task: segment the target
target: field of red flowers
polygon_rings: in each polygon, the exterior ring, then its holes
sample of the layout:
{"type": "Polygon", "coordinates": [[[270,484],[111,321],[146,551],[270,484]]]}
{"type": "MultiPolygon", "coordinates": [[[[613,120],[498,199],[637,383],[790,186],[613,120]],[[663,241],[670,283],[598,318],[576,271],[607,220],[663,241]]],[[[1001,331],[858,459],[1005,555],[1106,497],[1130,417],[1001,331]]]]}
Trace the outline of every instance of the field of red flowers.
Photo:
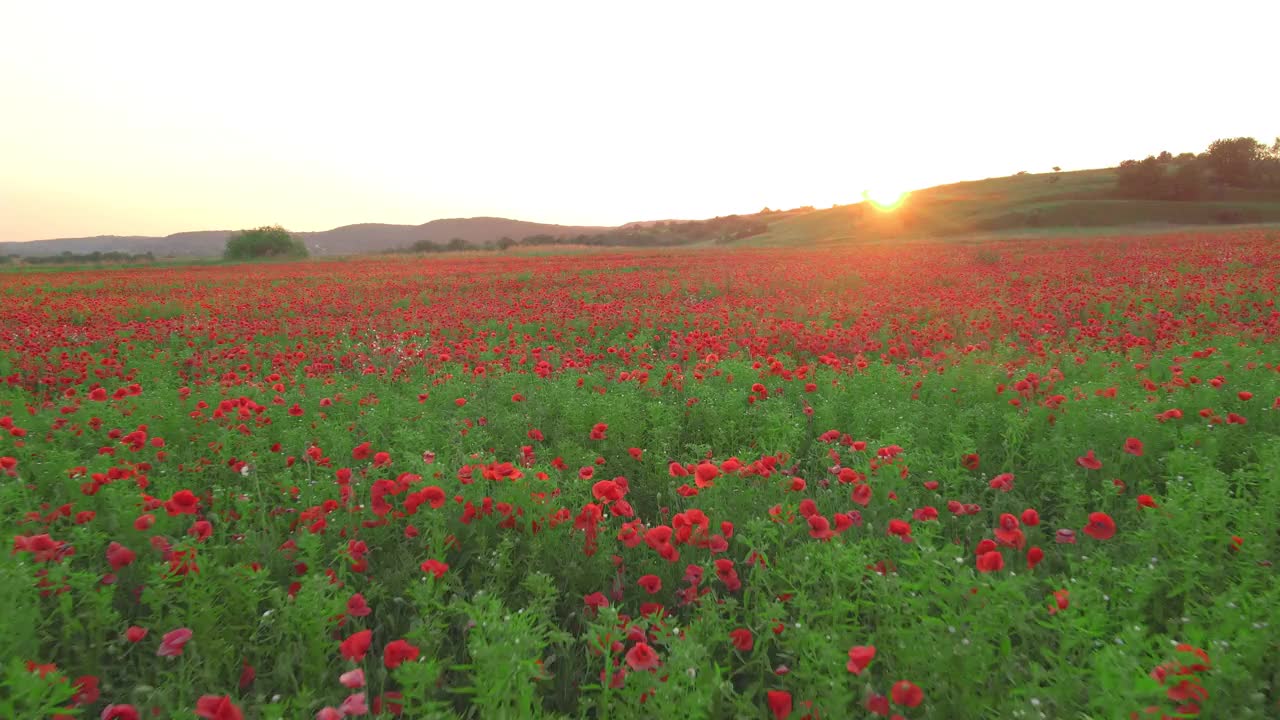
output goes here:
{"type": "Polygon", "coordinates": [[[0,717],[9,718],[657,718],[1266,718],[1280,710],[1280,321],[1280,241],[1273,234],[1239,232],[1030,241],[523,257],[428,258],[0,275],[0,524],[13,546],[0,560],[0,717]]]}

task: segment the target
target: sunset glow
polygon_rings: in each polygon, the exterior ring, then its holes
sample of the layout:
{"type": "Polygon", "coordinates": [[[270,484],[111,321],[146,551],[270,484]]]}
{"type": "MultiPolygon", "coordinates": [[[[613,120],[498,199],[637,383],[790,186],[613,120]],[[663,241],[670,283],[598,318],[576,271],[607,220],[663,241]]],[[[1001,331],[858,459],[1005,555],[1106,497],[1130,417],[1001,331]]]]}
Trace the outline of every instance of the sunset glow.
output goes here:
{"type": "Polygon", "coordinates": [[[901,190],[889,190],[882,189],[878,190],[868,190],[863,192],[863,197],[875,207],[882,210],[891,210],[899,206],[904,199],[907,193],[901,190]]]}
{"type": "Polygon", "coordinates": [[[418,223],[441,217],[497,216],[576,225],[613,225],[640,220],[705,218],[760,209],[857,203],[862,189],[891,178],[894,187],[912,189],[967,179],[1105,166],[1160,150],[1197,151],[1219,136],[1274,136],[1274,100],[1244,68],[1269,68],[1280,3],[1234,1],[1215,4],[1083,3],[1072,10],[1002,1],[982,4],[980,22],[967,4],[799,2],[793,5],[653,2],[634,6],[580,2],[377,3],[375,7],[233,0],[213,6],[155,1],[67,4],[0,1],[0,241],[103,234],[152,235],[279,223],[293,230],[321,230],[355,222],[418,223]],[[1111,55],[1082,49],[1124,45],[1126,57],[1160,56],[1159,74],[1116,65],[1111,55]],[[1190,88],[1206,88],[1223,102],[1187,103],[1171,113],[1167,99],[1187,96],[1190,88]],[[860,83],[866,68],[892,67],[892,82],[860,83]]]}

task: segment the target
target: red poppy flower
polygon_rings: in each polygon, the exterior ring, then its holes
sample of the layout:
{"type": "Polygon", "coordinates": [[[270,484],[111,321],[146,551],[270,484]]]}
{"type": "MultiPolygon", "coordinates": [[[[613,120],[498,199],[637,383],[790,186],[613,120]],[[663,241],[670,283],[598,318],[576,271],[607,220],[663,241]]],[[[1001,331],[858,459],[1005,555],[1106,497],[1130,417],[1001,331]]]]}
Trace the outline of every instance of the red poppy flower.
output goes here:
{"type": "Polygon", "coordinates": [[[363,595],[359,593],[355,593],[349,598],[346,610],[347,614],[356,617],[365,617],[371,613],[371,609],[368,605],[363,595]]]}
{"type": "Polygon", "coordinates": [[[1102,463],[1096,458],[1092,449],[1090,449],[1084,456],[1078,457],[1076,461],[1079,466],[1088,470],[1098,470],[1102,467],[1102,463]]]}
{"type": "Polygon", "coordinates": [[[207,720],[243,720],[243,712],[233,704],[229,696],[220,696],[204,695],[197,701],[196,710],[196,715],[207,720]]]}
{"type": "Polygon", "coordinates": [[[1009,513],[1003,513],[999,519],[1000,526],[995,531],[996,539],[1002,544],[1015,547],[1020,547],[1022,542],[1023,536],[1019,528],[1020,524],[1018,518],[1009,513]]]}
{"type": "Polygon", "coordinates": [[[136,554],[119,543],[114,541],[110,543],[106,552],[106,557],[112,569],[117,571],[131,564],[136,558],[136,554]]]}
{"type": "Polygon", "coordinates": [[[1124,452],[1136,456],[1143,456],[1144,447],[1142,441],[1136,438],[1130,437],[1125,440],[1124,447],[1124,452]]]}
{"type": "Polygon", "coordinates": [[[1053,615],[1069,607],[1069,591],[1065,589],[1053,591],[1054,600],[1054,604],[1048,606],[1049,615],[1053,615]]]}
{"type": "Polygon", "coordinates": [[[637,584],[650,594],[655,594],[661,590],[662,586],[661,580],[657,575],[648,574],[641,577],[637,580],[637,584]]]}
{"type": "Polygon", "coordinates": [[[1084,533],[1097,540],[1106,540],[1112,538],[1116,531],[1116,526],[1114,520],[1107,513],[1095,512],[1089,515],[1089,522],[1083,529],[1084,533]]]}
{"type": "Polygon", "coordinates": [[[638,642],[625,654],[625,659],[630,669],[638,671],[655,669],[661,665],[657,652],[651,646],[644,642],[638,642]]]}
{"type": "Polygon", "coordinates": [[[76,679],[73,685],[75,692],[72,698],[72,703],[76,705],[89,705],[94,703],[98,700],[100,695],[99,686],[99,679],[95,676],[83,676],[76,679]]]}
{"type": "Polygon", "coordinates": [[[584,603],[587,608],[597,610],[609,606],[609,602],[603,593],[595,592],[584,596],[584,603]]]}
{"type": "Polygon", "coordinates": [[[713,486],[713,482],[716,477],[720,475],[721,471],[715,464],[705,461],[697,465],[695,472],[695,484],[701,488],[708,488],[713,486]]]}
{"type": "Polygon", "coordinates": [[[793,708],[793,703],[791,694],[787,691],[773,690],[767,691],[767,704],[775,719],[776,720],[785,720],[791,715],[793,708]]]}
{"type": "Polygon", "coordinates": [[[754,638],[752,633],[749,629],[743,628],[739,628],[730,632],[730,636],[732,643],[736,649],[742,652],[748,652],[752,650],[754,646],[754,638]]]}
{"type": "Polygon", "coordinates": [[[876,653],[876,648],[873,646],[854,646],[849,649],[848,654],[849,659],[846,666],[848,671],[855,674],[861,674],[873,659],[876,653]]]}
{"type": "Polygon", "coordinates": [[[433,559],[429,559],[420,564],[421,570],[425,573],[431,574],[438,579],[442,578],[449,569],[449,565],[440,561],[433,559]]]}
{"type": "Polygon", "coordinates": [[[830,539],[834,534],[831,529],[829,520],[823,516],[818,514],[814,514],[805,519],[809,527],[809,533],[811,537],[822,540],[830,539]]]}
{"type": "Polygon", "coordinates": [[[990,551],[980,555],[977,559],[977,569],[981,572],[986,573],[1000,571],[1004,565],[1003,557],[999,551],[990,551]]]}
{"type": "Polygon", "coordinates": [[[872,490],[869,484],[864,483],[854,486],[851,496],[852,501],[864,507],[868,506],[872,498],[872,490]]]}
{"type": "Polygon", "coordinates": [[[1032,546],[1027,553],[1027,566],[1029,570],[1033,569],[1044,559],[1044,552],[1039,546],[1032,546]]]}
{"type": "Polygon", "coordinates": [[[892,685],[890,696],[894,704],[912,708],[919,706],[923,701],[923,691],[917,686],[909,681],[901,680],[892,685]]]}
{"type": "Polygon", "coordinates": [[[167,512],[171,516],[175,516],[183,514],[194,514],[197,512],[199,501],[192,491],[184,489],[174,493],[169,500],[165,502],[164,506],[167,512]]]}
{"type": "Polygon", "coordinates": [[[363,630],[355,633],[346,638],[340,645],[340,652],[343,657],[354,662],[362,662],[371,644],[372,630],[363,630]]]}
{"type": "Polygon", "coordinates": [[[384,650],[383,657],[385,666],[389,669],[394,669],[400,666],[403,662],[415,660],[419,656],[420,652],[418,648],[404,640],[396,640],[387,644],[384,650]]]}

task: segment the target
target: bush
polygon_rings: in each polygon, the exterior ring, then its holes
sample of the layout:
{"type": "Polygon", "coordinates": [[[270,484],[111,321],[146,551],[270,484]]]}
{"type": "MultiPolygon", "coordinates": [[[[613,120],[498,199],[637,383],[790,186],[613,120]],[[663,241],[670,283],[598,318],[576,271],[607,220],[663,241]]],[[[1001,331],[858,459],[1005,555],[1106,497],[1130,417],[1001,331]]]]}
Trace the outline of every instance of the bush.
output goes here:
{"type": "Polygon", "coordinates": [[[240,231],[232,235],[227,241],[223,258],[227,260],[244,260],[266,258],[306,258],[309,254],[305,245],[300,239],[294,237],[282,227],[275,225],[240,231]]]}
{"type": "Polygon", "coordinates": [[[1204,172],[1197,161],[1175,162],[1163,162],[1155,156],[1148,156],[1144,161],[1126,160],[1117,168],[1117,191],[1124,197],[1152,200],[1196,200],[1202,195],[1205,183],[1204,172]]]}

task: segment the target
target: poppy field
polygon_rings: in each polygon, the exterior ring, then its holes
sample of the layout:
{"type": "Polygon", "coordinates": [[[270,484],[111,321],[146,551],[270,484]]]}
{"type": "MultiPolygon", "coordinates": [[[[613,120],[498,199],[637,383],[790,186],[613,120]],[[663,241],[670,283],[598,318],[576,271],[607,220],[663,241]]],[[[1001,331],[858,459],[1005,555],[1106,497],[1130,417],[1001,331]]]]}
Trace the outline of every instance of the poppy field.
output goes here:
{"type": "Polygon", "coordinates": [[[0,525],[11,548],[0,556],[0,717],[7,718],[731,718],[1268,718],[1280,713],[1280,307],[1280,237],[1262,230],[1148,236],[525,256],[471,256],[0,274],[0,525]]]}

